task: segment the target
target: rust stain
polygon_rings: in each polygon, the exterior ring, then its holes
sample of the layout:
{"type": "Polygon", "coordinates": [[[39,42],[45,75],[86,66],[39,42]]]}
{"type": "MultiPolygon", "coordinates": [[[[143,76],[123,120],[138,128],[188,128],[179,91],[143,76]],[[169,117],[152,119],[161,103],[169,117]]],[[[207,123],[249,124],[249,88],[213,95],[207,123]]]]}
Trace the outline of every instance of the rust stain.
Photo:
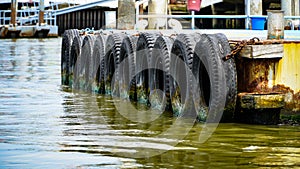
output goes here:
{"type": "Polygon", "coordinates": [[[254,93],[252,92],[259,93],[269,92],[273,91],[269,88],[273,85],[275,76],[273,75],[275,71],[276,67],[276,63],[278,62],[278,59],[261,59],[257,60],[241,58],[237,61],[238,79],[238,87],[240,92],[249,92],[254,93]]]}
{"type": "Polygon", "coordinates": [[[298,111],[300,114],[300,89],[294,96],[294,102],[295,106],[294,111],[298,111]]]}
{"type": "Polygon", "coordinates": [[[8,28],[4,26],[3,26],[1,27],[0,28],[0,37],[6,37],[8,30],[8,28]]]}
{"type": "Polygon", "coordinates": [[[265,94],[280,93],[284,94],[285,98],[285,105],[284,109],[291,112],[300,112],[300,82],[299,78],[300,72],[300,59],[299,55],[300,51],[300,43],[288,42],[290,43],[284,43],[284,57],[281,59],[254,59],[242,58],[240,57],[236,58],[236,62],[238,78],[238,89],[239,93],[243,92],[255,94],[265,94]]]}

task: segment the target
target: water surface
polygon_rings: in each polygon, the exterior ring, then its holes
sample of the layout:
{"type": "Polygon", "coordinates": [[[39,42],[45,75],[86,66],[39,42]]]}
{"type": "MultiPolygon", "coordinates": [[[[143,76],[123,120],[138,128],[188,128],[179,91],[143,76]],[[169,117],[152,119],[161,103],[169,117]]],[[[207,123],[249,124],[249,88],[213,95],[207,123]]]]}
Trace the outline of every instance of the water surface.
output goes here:
{"type": "Polygon", "coordinates": [[[190,125],[185,124],[185,120],[180,121],[180,126],[174,127],[177,120],[167,115],[162,115],[154,121],[149,123],[141,123],[133,119],[148,119],[150,115],[132,113],[128,110],[126,114],[119,113],[116,109],[114,99],[100,95],[95,95],[82,92],[66,91],[60,85],[60,56],[61,38],[53,39],[0,39],[0,168],[133,168],[300,168],[300,126],[273,126],[234,124],[220,124],[216,130],[204,144],[199,141],[199,135],[203,128],[203,124],[194,125],[188,135],[184,134],[190,125]]]}

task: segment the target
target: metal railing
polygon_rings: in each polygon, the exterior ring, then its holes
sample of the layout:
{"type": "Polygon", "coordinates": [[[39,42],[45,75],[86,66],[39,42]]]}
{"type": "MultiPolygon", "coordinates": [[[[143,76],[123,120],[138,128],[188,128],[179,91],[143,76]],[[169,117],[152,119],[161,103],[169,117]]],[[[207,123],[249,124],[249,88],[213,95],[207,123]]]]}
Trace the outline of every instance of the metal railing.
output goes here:
{"type": "MultiPolygon", "coordinates": [[[[250,24],[251,18],[256,17],[256,18],[259,17],[267,19],[267,16],[261,15],[191,15],[193,14],[189,15],[141,15],[137,14],[136,17],[136,21],[143,18],[156,18],[175,19],[191,19],[191,28],[194,29],[195,27],[195,19],[245,19],[245,29],[250,29],[250,24]]],[[[300,16],[284,16],[284,19],[300,19],[300,16]]]]}
{"type": "MultiPolygon", "coordinates": [[[[135,6],[136,10],[136,22],[137,24],[140,19],[147,18],[156,18],[175,19],[191,19],[191,28],[194,29],[195,27],[195,19],[245,19],[245,29],[250,29],[250,24],[251,18],[256,17],[267,18],[267,16],[259,15],[196,15],[192,11],[190,15],[140,15],[139,12],[139,6],[144,3],[146,3],[150,0],[140,0],[142,1],[137,1],[135,6]]],[[[38,14],[39,10],[37,6],[33,7],[35,8],[30,8],[19,10],[17,12],[17,21],[19,25],[38,23],[38,14]]],[[[44,20],[45,20],[47,24],[52,25],[56,25],[56,17],[58,13],[63,13],[65,9],[58,11],[58,3],[60,3],[53,0],[53,2],[49,8],[51,10],[45,10],[44,20]]],[[[10,16],[11,10],[0,10],[0,25],[3,25],[8,24],[6,23],[10,21],[10,16]]],[[[81,4],[85,4],[90,3],[92,6],[96,0],[84,0],[79,2],[81,2],[81,4]]],[[[285,19],[291,20],[296,19],[300,19],[300,16],[284,16],[285,19]]],[[[70,4],[78,4],[79,0],[68,0],[69,7],[73,6],[70,4]]]]}
{"type": "MultiPolygon", "coordinates": [[[[21,26],[27,24],[32,25],[39,22],[39,15],[38,17],[39,10],[35,9],[27,10],[27,9],[25,10],[18,10],[17,13],[17,24],[21,26]]],[[[56,11],[54,10],[46,10],[44,14],[44,19],[46,24],[47,22],[47,25],[56,25],[56,11]]],[[[11,11],[9,10],[0,10],[0,25],[6,25],[10,23],[11,17],[10,18],[11,11]]]]}
{"type": "MultiPolygon", "coordinates": [[[[149,18],[165,18],[166,20],[169,19],[191,19],[191,28],[194,29],[195,27],[195,19],[245,19],[245,29],[250,29],[251,22],[251,18],[255,18],[254,17],[258,18],[263,18],[267,19],[267,16],[265,15],[252,15],[248,14],[244,15],[195,15],[194,10],[193,12],[192,10],[190,15],[140,15],[139,13],[139,9],[140,5],[146,3],[150,1],[148,0],[139,0],[141,1],[137,1],[135,5],[136,11],[136,22],[137,24],[140,19],[149,18]]],[[[284,19],[288,19],[290,20],[295,19],[299,19],[300,21],[300,16],[284,16],[284,19]]],[[[164,22],[167,23],[167,22],[168,21],[164,22]]]]}
{"type": "MultiPolygon", "coordinates": [[[[49,25],[56,25],[57,21],[56,20],[56,16],[59,15],[67,13],[72,12],[75,10],[79,10],[94,6],[98,4],[99,3],[107,1],[114,1],[112,0],[65,0],[65,2],[64,2],[57,0],[52,0],[50,4],[44,6],[48,8],[49,9],[44,11],[44,18],[45,22],[49,25]],[[66,7],[58,9],[60,4],[64,4],[67,3],[66,7]]],[[[17,11],[17,19],[18,25],[20,25],[38,23],[38,19],[39,19],[38,15],[39,11],[39,6],[34,4],[34,6],[30,7],[29,8],[27,3],[27,5],[21,4],[27,9],[22,9],[17,11]]],[[[9,24],[11,12],[11,10],[0,10],[0,25],[4,25],[9,24]]]]}
{"type": "MultiPolygon", "coordinates": [[[[52,0],[50,4],[44,6],[50,10],[44,10],[44,21],[49,25],[56,25],[57,21],[56,20],[56,14],[59,9],[59,5],[67,3],[67,7],[78,6],[76,5],[82,4],[89,3],[93,0],[67,0],[63,2],[59,0],[52,0]]],[[[26,8],[24,9],[18,10],[17,13],[17,24],[21,26],[26,24],[30,24],[31,25],[39,22],[39,6],[34,3],[32,7],[29,7],[28,2],[27,4],[23,3],[22,2],[22,7],[26,8]]],[[[11,10],[0,10],[0,25],[8,25],[11,19],[11,10]]],[[[39,3],[39,0],[32,1],[35,2],[39,3]]]]}

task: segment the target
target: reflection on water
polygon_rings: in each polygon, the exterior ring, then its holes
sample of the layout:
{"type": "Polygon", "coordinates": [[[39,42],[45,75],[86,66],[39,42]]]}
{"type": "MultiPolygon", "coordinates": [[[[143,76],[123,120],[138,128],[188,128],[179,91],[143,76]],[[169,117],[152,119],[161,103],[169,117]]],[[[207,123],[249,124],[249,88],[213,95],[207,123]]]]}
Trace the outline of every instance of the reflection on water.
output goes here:
{"type": "Polygon", "coordinates": [[[194,125],[188,135],[184,134],[188,127],[185,119],[175,119],[165,114],[150,123],[142,123],[136,119],[149,119],[149,115],[133,113],[129,110],[124,110],[125,114],[116,111],[115,100],[108,97],[77,92],[65,91],[60,87],[60,48],[61,38],[56,39],[20,39],[16,40],[6,39],[0,40],[0,166],[6,168],[73,168],[77,167],[88,168],[188,168],[294,168],[300,167],[300,126],[266,126],[235,124],[220,124],[208,141],[202,144],[199,141],[199,135],[204,126],[200,124],[194,125]],[[176,123],[181,124],[172,128],[176,123]]]}

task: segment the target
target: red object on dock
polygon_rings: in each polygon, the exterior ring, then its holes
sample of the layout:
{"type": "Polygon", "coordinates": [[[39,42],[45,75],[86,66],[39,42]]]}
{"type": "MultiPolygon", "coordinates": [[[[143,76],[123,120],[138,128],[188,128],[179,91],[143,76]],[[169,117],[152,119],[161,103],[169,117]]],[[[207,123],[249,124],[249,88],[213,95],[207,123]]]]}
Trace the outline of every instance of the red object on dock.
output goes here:
{"type": "Polygon", "coordinates": [[[200,11],[201,5],[201,0],[188,0],[188,2],[187,6],[189,11],[200,11]]]}

